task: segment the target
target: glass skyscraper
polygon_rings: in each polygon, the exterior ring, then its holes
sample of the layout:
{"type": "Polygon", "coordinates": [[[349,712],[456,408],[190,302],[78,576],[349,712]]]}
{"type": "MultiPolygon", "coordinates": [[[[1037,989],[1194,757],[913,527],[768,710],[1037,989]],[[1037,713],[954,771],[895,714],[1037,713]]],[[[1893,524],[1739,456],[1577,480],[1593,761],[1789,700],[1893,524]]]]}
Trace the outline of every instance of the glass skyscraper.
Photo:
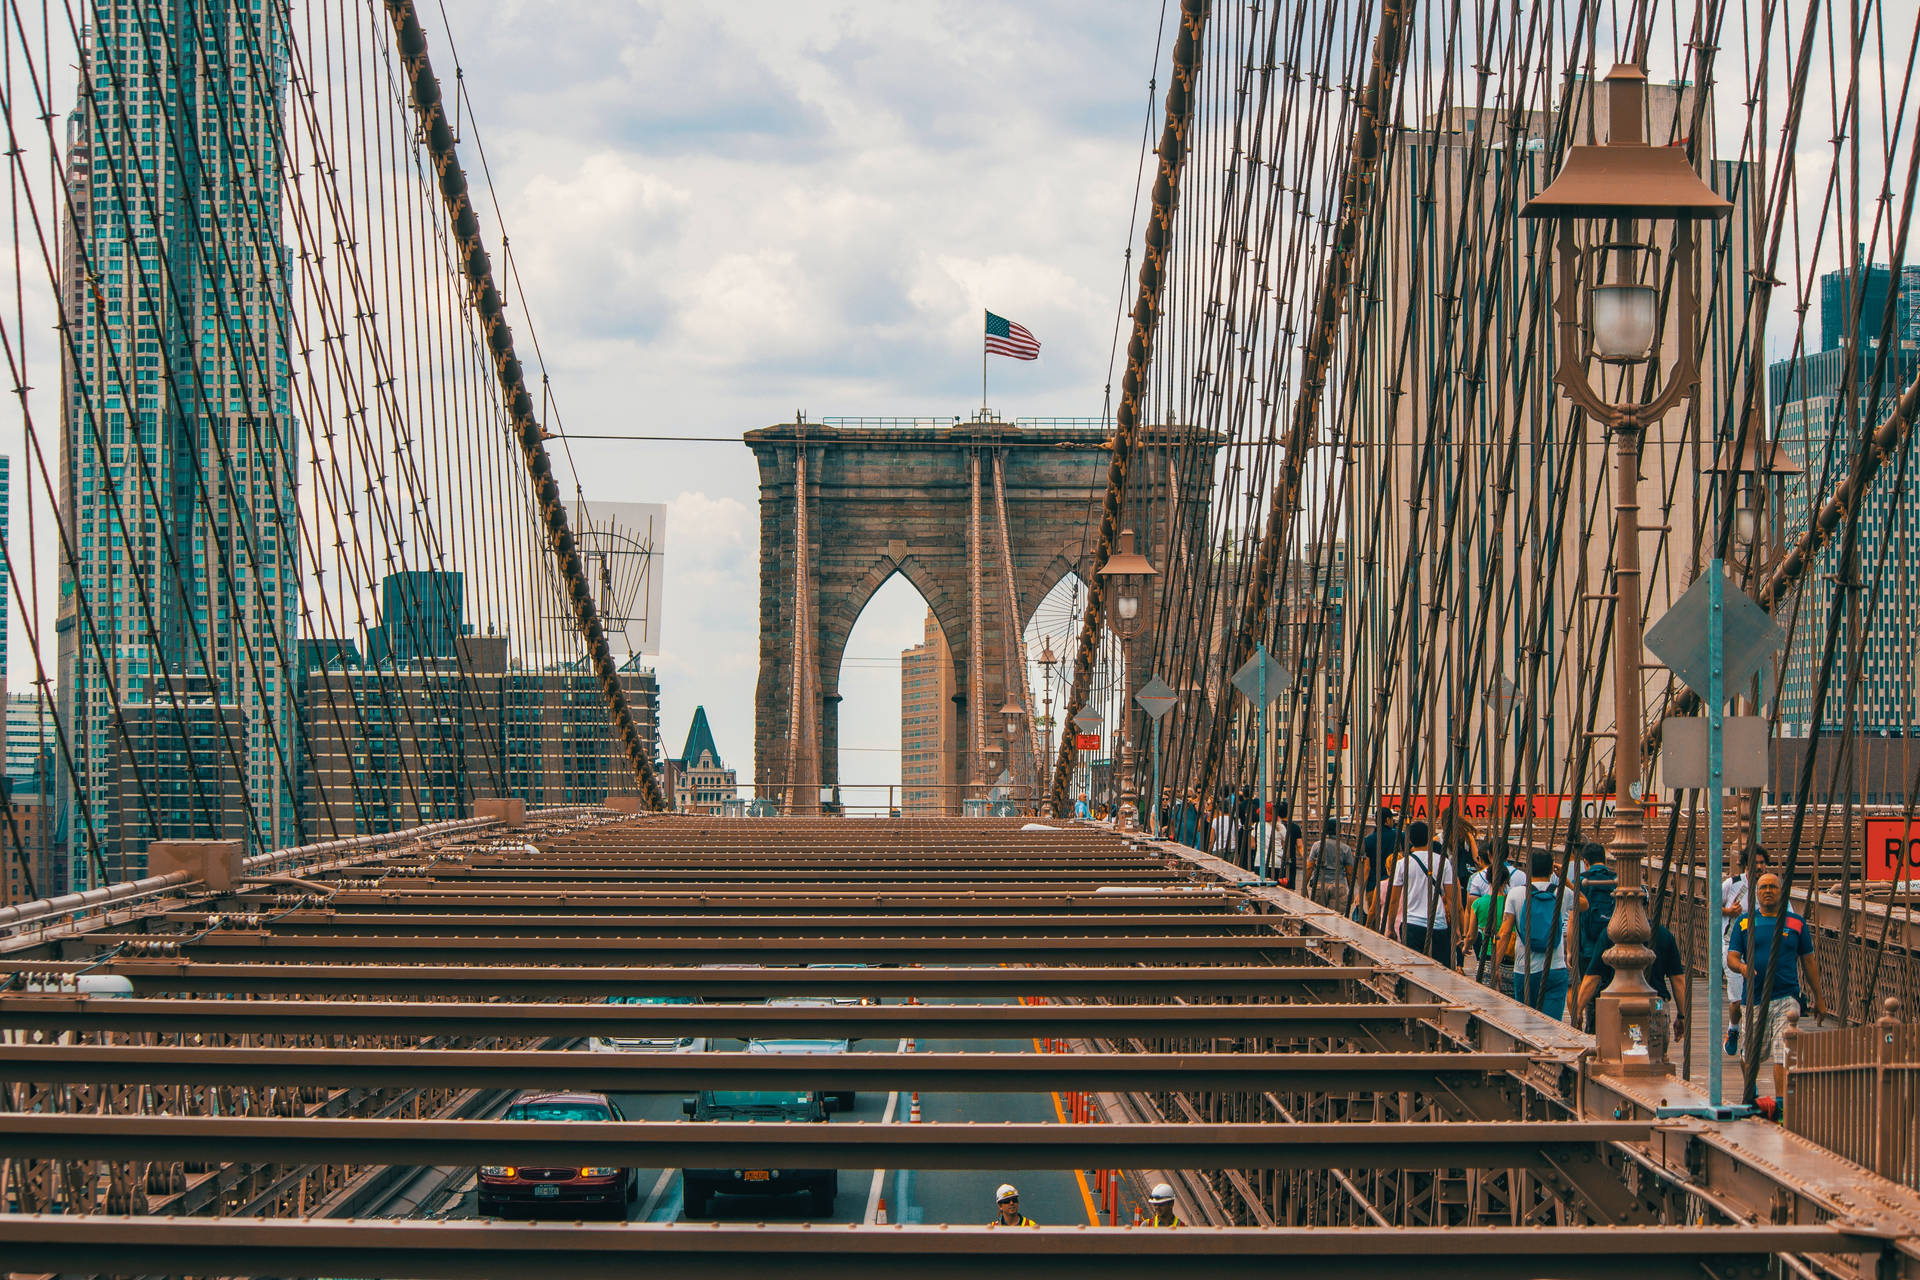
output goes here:
{"type": "MultiPolygon", "coordinates": [[[[1768,372],[1776,436],[1805,472],[1790,479],[1781,538],[1795,539],[1851,469],[1861,434],[1879,426],[1920,366],[1920,268],[1869,266],[1860,273],[1833,272],[1822,278],[1820,295],[1822,350],[1773,364],[1768,372]],[[1857,309],[1860,339],[1850,356],[1845,341],[1857,309]],[[1890,310],[1894,321],[1884,359],[1879,339],[1890,310]]],[[[1901,451],[1883,462],[1861,505],[1856,572],[1857,600],[1843,603],[1839,644],[1821,717],[1823,733],[1839,734],[1847,725],[1850,706],[1856,729],[1867,734],[1907,735],[1920,723],[1920,632],[1913,623],[1920,610],[1920,438],[1910,437],[1901,451]],[[1860,684],[1851,702],[1844,697],[1847,654],[1857,640],[1863,654],[1860,684]]],[[[1805,580],[1780,691],[1779,718],[1783,737],[1809,734],[1828,619],[1838,584],[1840,538],[1836,533],[1805,580]]]]}
{"type": "Polygon", "coordinates": [[[61,800],[76,889],[97,880],[142,874],[146,841],[161,836],[217,835],[240,787],[251,845],[271,848],[294,838],[296,729],[288,679],[297,666],[297,439],[288,371],[287,262],[281,224],[282,114],[287,82],[286,33],[277,6],[258,0],[94,0],[83,42],[78,106],[69,119],[67,178],[71,218],[63,233],[62,289],[66,328],[60,503],[74,554],[63,559],[58,622],[62,712],[71,730],[77,779],[65,783],[61,800]],[[194,682],[207,700],[232,710],[216,749],[229,765],[210,778],[175,776],[139,755],[161,726],[128,724],[167,716],[181,682],[194,682]],[[128,771],[140,778],[125,813],[111,812],[128,771]]]}

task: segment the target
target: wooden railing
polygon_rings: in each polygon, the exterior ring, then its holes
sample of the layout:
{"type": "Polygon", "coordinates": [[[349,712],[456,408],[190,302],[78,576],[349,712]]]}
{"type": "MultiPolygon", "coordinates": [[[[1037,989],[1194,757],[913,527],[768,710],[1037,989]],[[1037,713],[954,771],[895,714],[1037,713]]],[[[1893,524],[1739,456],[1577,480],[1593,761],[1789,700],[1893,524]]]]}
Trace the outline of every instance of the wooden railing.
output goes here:
{"type": "Polygon", "coordinates": [[[1874,1024],[1833,1030],[1803,1031],[1793,1027],[1788,1034],[1788,1095],[1783,1123],[1792,1131],[1891,1180],[1909,1186],[1920,1185],[1920,1025],[1899,1021],[1900,1001],[1889,998],[1885,1015],[1874,1024]]]}

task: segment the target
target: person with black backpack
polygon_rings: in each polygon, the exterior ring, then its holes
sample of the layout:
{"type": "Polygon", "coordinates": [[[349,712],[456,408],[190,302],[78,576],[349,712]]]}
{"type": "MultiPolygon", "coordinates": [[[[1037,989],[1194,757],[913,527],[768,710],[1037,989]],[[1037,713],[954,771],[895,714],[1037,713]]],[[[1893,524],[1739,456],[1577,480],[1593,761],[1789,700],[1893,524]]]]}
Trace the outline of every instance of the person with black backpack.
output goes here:
{"type": "MultiPolygon", "coordinates": [[[[1607,865],[1605,847],[1595,842],[1587,842],[1581,851],[1582,865],[1576,880],[1580,896],[1577,932],[1578,951],[1575,969],[1582,979],[1593,972],[1610,944],[1608,933],[1615,906],[1614,893],[1618,883],[1617,873],[1607,865]]],[[[1576,1022],[1586,1008],[1576,999],[1576,1022]]]]}
{"type": "Polygon", "coordinates": [[[1544,848],[1531,851],[1528,882],[1510,889],[1497,942],[1499,955],[1514,954],[1512,997],[1557,1021],[1563,1017],[1570,983],[1566,943],[1569,918],[1578,907],[1580,895],[1568,889],[1554,873],[1552,852],[1544,848]]]}

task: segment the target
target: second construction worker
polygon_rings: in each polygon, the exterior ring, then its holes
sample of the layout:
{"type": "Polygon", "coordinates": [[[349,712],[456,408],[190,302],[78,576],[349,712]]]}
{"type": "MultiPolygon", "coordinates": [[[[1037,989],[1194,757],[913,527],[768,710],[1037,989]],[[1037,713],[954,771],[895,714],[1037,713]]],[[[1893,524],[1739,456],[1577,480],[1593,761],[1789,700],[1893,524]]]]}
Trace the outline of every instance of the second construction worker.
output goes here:
{"type": "Polygon", "coordinates": [[[1011,1183],[999,1185],[996,1194],[997,1213],[994,1220],[987,1225],[997,1227],[1037,1227],[1037,1223],[1021,1214],[1019,1192],[1011,1183]]]}
{"type": "Polygon", "coordinates": [[[1181,1225],[1175,1209],[1173,1188],[1167,1183],[1161,1182],[1154,1185],[1149,1192],[1147,1203],[1151,1215],[1144,1224],[1149,1227],[1176,1228],[1181,1225]]]}

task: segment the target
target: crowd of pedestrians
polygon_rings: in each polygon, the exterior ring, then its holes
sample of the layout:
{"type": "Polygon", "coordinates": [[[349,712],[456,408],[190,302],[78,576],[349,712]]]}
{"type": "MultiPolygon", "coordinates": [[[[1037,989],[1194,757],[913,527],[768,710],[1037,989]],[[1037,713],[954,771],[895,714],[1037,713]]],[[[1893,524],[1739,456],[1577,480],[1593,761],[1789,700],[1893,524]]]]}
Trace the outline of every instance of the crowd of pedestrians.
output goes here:
{"type": "MultiPolygon", "coordinates": [[[[1160,797],[1162,829],[1169,838],[1246,868],[1264,865],[1269,875],[1327,909],[1342,913],[1547,1015],[1591,1031],[1598,998],[1615,976],[1606,958],[1618,879],[1603,845],[1589,841],[1559,852],[1546,848],[1513,849],[1502,837],[1484,838],[1449,808],[1433,823],[1418,818],[1402,826],[1393,807],[1382,807],[1357,840],[1332,816],[1319,822],[1310,844],[1284,801],[1261,808],[1253,797],[1235,791],[1208,798],[1194,791],[1160,797]],[[1257,848],[1264,815],[1268,842],[1264,864],[1257,848]]],[[[1723,882],[1724,918],[1716,940],[1725,957],[1728,1055],[1740,1049],[1743,1020],[1761,1020],[1777,1083],[1784,1070],[1784,1037],[1789,1012],[1826,1013],[1810,932],[1798,912],[1780,910],[1782,887],[1764,850],[1754,845],[1744,853],[1739,871],[1723,882]],[[1773,951],[1776,931],[1782,934],[1769,1006],[1750,1015],[1743,1010],[1759,996],[1745,987],[1773,951]]],[[[1654,921],[1648,946],[1654,955],[1644,977],[1669,1008],[1674,1036],[1684,1039],[1689,1029],[1689,970],[1679,942],[1667,925],[1654,921]]]]}

